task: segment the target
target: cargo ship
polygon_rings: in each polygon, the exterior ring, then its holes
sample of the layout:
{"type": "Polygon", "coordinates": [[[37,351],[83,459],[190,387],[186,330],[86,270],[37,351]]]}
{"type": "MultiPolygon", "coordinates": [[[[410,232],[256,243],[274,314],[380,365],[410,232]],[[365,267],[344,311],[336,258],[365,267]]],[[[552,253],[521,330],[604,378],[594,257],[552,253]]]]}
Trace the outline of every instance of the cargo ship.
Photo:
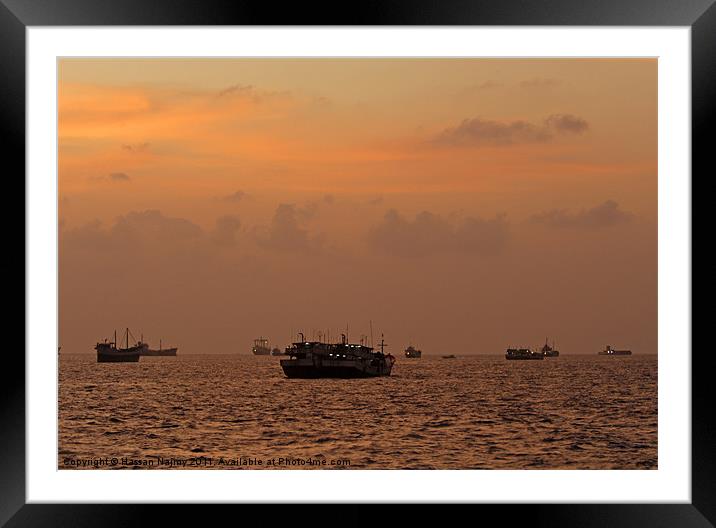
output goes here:
{"type": "Polygon", "coordinates": [[[535,352],[528,348],[519,348],[521,349],[508,348],[504,357],[508,360],[543,360],[544,356],[542,352],[535,352]]]}
{"type": "Polygon", "coordinates": [[[411,345],[405,349],[405,357],[408,358],[421,358],[422,353],[421,350],[416,349],[411,345]]]}
{"type": "Polygon", "coordinates": [[[178,348],[177,347],[163,348],[162,345],[162,341],[160,338],[159,345],[159,349],[151,349],[147,347],[142,351],[141,356],[176,356],[178,348]]]}
{"type": "Polygon", "coordinates": [[[301,341],[292,343],[285,351],[289,358],[280,360],[280,364],[287,378],[362,378],[387,376],[391,374],[395,359],[391,354],[385,354],[384,349],[386,345],[381,336],[380,352],[375,351],[372,347],[361,344],[349,343],[344,333],[340,343],[330,343],[319,341],[305,341],[304,335],[300,333],[301,341]]]}
{"type": "Polygon", "coordinates": [[[598,352],[598,355],[615,356],[629,356],[632,354],[631,350],[618,350],[612,349],[611,345],[607,345],[605,350],[598,352]]]}
{"type": "Polygon", "coordinates": [[[130,331],[127,327],[126,332],[126,344],[125,348],[118,348],[116,330],[114,333],[114,340],[110,342],[105,339],[104,342],[98,342],[95,347],[97,354],[97,362],[138,362],[141,354],[142,350],[146,349],[146,345],[140,341],[130,347],[129,342],[130,331]]]}
{"type": "Polygon", "coordinates": [[[270,355],[271,351],[268,339],[261,337],[254,340],[254,344],[252,348],[252,353],[255,355],[270,355]]]}
{"type": "Polygon", "coordinates": [[[546,337],[545,344],[542,348],[541,351],[544,357],[558,357],[559,355],[559,351],[554,348],[554,341],[552,346],[548,345],[548,341],[546,337]]]}

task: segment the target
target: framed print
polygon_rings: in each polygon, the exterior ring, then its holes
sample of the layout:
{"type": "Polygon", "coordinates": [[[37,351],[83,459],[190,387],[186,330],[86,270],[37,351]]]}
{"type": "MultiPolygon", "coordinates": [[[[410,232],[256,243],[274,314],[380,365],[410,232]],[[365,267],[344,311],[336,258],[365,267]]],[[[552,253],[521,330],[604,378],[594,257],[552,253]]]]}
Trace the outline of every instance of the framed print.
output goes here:
{"type": "Polygon", "coordinates": [[[709,2],[639,4],[495,3],[367,3],[350,16],[311,7],[277,12],[255,4],[167,3],[25,2],[2,0],[3,151],[25,175],[25,357],[7,354],[13,373],[3,402],[3,521],[12,526],[74,522],[120,524],[136,521],[143,503],[517,503],[538,524],[625,525],[660,523],[708,527],[713,521],[713,419],[707,406],[706,358],[691,341],[691,174],[705,169],[706,130],[713,118],[715,7],[709,2]]]}

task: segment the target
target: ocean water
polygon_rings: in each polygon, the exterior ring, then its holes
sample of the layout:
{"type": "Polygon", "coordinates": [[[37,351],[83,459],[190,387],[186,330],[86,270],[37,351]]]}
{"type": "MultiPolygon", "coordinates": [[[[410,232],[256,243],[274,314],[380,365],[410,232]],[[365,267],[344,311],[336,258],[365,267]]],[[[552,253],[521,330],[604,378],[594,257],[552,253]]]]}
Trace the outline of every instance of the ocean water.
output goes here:
{"type": "Polygon", "coordinates": [[[657,355],[618,357],[566,355],[541,361],[506,361],[503,356],[466,356],[453,359],[425,356],[421,359],[398,358],[391,377],[348,380],[305,380],[284,378],[277,357],[210,355],[141,358],[139,363],[97,363],[94,355],[62,354],[59,359],[59,469],[458,469],[657,469],[657,355]]]}

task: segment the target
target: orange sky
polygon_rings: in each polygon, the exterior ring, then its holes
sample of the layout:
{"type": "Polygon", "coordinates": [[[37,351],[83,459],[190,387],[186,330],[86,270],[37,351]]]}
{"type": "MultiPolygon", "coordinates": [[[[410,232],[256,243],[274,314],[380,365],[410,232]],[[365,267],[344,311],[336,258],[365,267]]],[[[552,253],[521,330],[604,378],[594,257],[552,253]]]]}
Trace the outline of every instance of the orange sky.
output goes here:
{"type": "Polygon", "coordinates": [[[154,344],[161,337],[185,353],[249,353],[252,338],[264,335],[284,347],[293,332],[329,328],[336,336],[347,323],[354,339],[367,332],[369,319],[398,352],[411,341],[428,353],[500,353],[509,345],[534,345],[551,336],[565,353],[594,353],[608,343],[646,353],[656,353],[657,187],[657,60],[415,59],[316,59],[166,60],[72,59],[59,62],[60,343],[67,352],[91,352],[94,342],[127,325],[154,344]]]}

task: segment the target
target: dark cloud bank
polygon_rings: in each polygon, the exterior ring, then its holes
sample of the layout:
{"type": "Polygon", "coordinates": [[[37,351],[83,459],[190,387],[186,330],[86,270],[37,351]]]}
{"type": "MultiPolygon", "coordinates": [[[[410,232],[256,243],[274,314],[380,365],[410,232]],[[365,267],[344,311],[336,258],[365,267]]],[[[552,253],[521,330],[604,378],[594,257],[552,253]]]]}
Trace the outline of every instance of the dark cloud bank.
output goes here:
{"type": "Polygon", "coordinates": [[[319,235],[312,236],[303,224],[315,214],[315,204],[310,204],[303,208],[298,207],[294,204],[279,204],[268,228],[258,228],[255,232],[255,237],[258,244],[264,248],[285,251],[308,251],[319,252],[323,247],[323,237],[319,235]]]}
{"type": "Polygon", "coordinates": [[[145,254],[154,255],[165,251],[172,252],[178,250],[198,251],[202,249],[202,245],[212,243],[224,246],[233,245],[237,242],[237,236],[241,223],[236,216],[224,216],[217,219],[215,228],[207,231],[187,219],[166,216],[158,210],[135,211],[118,217],[113,225],[105,227],[98,220],[63,232],[63,243],[68,249],[86,251],[97,251],[132,255],[145,254]]]}
{"type": "Polygon", "coordinates": [[[382,253],[408,257],[415,257],[446,252],[456,252],[485,255],[498,253],[505,245],[509,236],[509,226],[503,214],[491,219],[485,219],[470,217],[456,223],[451,222],[438,215],[426,211],[418,214],[412,221],[393,210],[389,210],[385,215],[383,221],[369,232],[368,240],[371,246],[382,253]]]}
{"type": "Polygon", "coordinates": [[[587,121],[579,117],[569,114],[553,114],[544,119],[542,123],[534,123],[522,120],[506,122],[476,118],[463,120],[458,126],[445,129],[433,139],[433,143],[442,146],[502,146],[518,144],[543,143],[551,140],[558,134],[581,134],[589,128],[587,121]]]}
{"type": "Polygon", "coordinates": [[[589,229],[606,227],[623,224],[631,222],[634,218],[633,214],[620,209],[618,203],[612,200],[608,200],[603,203],[590,209],[584,209],[575,213],[570,212],[564,209],[556,209],[540,213],[532,216],[531,219],[532,223],[541,224],[551,227],[562,228],[585,228],[589,229]]]}

